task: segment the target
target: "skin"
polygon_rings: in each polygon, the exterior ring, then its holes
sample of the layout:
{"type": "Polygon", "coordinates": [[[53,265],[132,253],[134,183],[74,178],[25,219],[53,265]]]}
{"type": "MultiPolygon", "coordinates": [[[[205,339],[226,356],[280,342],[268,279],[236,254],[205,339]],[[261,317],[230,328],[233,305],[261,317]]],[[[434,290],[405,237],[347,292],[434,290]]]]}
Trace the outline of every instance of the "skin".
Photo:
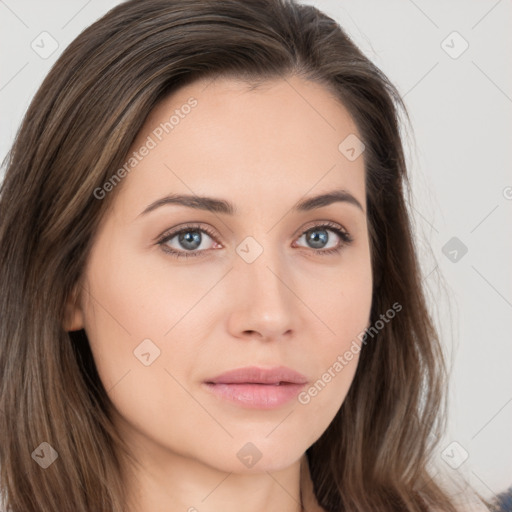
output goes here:
{"type": "MultiPolygon", "coordinates": [[[[223,512],[300,511],[300,463],[307,449],[322,435],[343,403],[357,368],[358,354],[306,405],[295,399],[274,410],[249,409],[224,401],[205,390],[201,382],[228,370],[251,365],[266,367],[285,365],[305,375],[311,387],[369,324],[372,288],[363,156],[350,162],[337,147],[350,134],[360,135],[347,110],[323,86],[295,77],[267,82],[252,92],[243,82],[228,78],[193,83],[165,98],[150,114],[132,147],[138,150],[156,127],[193,96],[199,102],[116,187],[114,202],[98,229],[76,301],[69,305],[68,330],[85,328],[102,382],[116,409],[115,422],[142,466],[129,474],[128,495],[136,512],[184,511],[223,512]],[[215,239],[200,230],[202,256],[174,259],[156,241],[161,235],[187,223],[198,223],[214,231],[215,239]],[[170,193],[196,194],[229,200],[238,210],[234,216],[177,205],[166,205],[140,216],[147,206],[170,193]],[[336,189],[345,189],[360,202],[362,209],[348,202],[337,202],[305,213],[291,210],[297,201],[336,189]],[[346,246],[334,231],[317,229],[329,237],[324,246],[312,245],[303,233],[327,220],[346,229],[355,240],[346,246]],[[235,251],[248,235],[254,238],[264,251],[250,265],[235,251]],[[161,354],[147,367],[133,353],[144,339],[151,339],[161,354]],[[261,451],[261,458],[251,469],[242,464],[236,453],[249,441],[261,451]],[[341,252],[322,256],[321,251],[341,244],[341,252]]],[[[176,236],[167,246],[186,253],[176,236]]]]}

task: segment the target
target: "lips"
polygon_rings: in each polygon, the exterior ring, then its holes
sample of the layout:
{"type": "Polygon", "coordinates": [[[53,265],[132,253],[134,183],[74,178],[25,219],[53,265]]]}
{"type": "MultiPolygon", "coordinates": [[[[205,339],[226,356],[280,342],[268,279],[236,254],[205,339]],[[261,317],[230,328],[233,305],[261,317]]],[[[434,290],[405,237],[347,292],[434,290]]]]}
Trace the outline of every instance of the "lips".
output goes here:
{"type": "Polygon", "coordinates": [[[267,369],[256,367],[248,367],[236,369],[226,372],[214,378],[207,380],[206,383],[219,384],[264,384],[268,385],[291,384],[303,384],[307,383],[307,378],[303,375],[285,366],[275,367],[276,368],[267,369]]]}
{"type": "Polygon", "coordinates": [[[280,407],[291,401],[297,395],[307,382],[307,378],[298,372],[283,366],[268,369],[253,367],[240,368],[226,372],[216,377],[206,380],[203,384],[208,391],[223,401],[227,401],[242,407],[256,409],[272,409],[280,407]]]}

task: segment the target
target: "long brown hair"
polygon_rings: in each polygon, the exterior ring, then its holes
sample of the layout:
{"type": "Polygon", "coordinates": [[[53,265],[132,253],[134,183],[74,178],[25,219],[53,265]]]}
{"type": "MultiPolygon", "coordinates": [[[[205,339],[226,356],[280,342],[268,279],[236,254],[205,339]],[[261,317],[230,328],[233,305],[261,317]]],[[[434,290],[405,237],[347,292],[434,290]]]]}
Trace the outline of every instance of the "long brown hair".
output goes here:
{"type": "Polygon", "coordinates": [[[6,506],[13,512],[52,512],[58,510],[122,512],[125,507],[119,450],[130,453],[111,423],[112,405],[96,371],[85,331],[67,332],[62,328],[66,303],[80,281],[97,226],[116,193],[112,192],[99,201],[93,192],[107,182],[119,168],[150,110],[167,94],[201,77],[233,76],[254,83],[296,75],[324,85],[344,104],[354,118],[365,145],[366,194],[374,282],[371,323],[398,301],[404,309],[362,348],[356,376],[344,403],[325,433],[307,451],[317,501],[329,512],[456,510],[449,496],[426,469],[434,446],[429,440],[439,437],[443,425],[446,376],[442,350],[425,302],[406,203],[408,186],[404,153],[399,132],[401,115],[407,111],[394,85],[359,50],[336,22],[315,8],[288,0],[132,0],[116,7],[79,35],[61,55],[37,92],[25,116],[7,160],[6,175],[0,190],[0,315],[0,483],[6,506]],[[45,469],[34,463],[34,453],[49,448],[45,442],[58,452],[58,460],[45,469]]]}

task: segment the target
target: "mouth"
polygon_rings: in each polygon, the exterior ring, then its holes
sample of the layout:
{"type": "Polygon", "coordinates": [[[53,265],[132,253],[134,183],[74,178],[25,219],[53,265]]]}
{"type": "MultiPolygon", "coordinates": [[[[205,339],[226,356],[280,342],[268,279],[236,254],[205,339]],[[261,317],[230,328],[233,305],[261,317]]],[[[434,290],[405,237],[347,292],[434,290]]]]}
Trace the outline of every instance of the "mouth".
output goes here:
{"type": "Polygon", "coordinates": [[[283,366],[267,369],[256,367],[246,367],[229,371],[203,382],[206,389],[221,400],[225,400],[245,408],[262,409],[272,409],[281,407],[295,398],[307,382],[307,378],[298,372],[283,366]]]}

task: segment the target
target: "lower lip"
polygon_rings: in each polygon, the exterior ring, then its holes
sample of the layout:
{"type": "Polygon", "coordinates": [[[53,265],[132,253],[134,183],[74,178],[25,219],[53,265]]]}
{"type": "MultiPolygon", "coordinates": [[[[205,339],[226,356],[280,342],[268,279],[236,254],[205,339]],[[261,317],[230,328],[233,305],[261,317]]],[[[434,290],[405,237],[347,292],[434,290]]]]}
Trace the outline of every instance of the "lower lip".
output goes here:
{"type": "Polygon", "coordinates": [[[217,396],[228,401],[238,404],[242,407],[258,409],[274,409],[280,407],[294,399],[306,384],[290,384],[292,383],[278,385],[262,384],[221,384],[205,383],[206,387],[217,396]]]}

